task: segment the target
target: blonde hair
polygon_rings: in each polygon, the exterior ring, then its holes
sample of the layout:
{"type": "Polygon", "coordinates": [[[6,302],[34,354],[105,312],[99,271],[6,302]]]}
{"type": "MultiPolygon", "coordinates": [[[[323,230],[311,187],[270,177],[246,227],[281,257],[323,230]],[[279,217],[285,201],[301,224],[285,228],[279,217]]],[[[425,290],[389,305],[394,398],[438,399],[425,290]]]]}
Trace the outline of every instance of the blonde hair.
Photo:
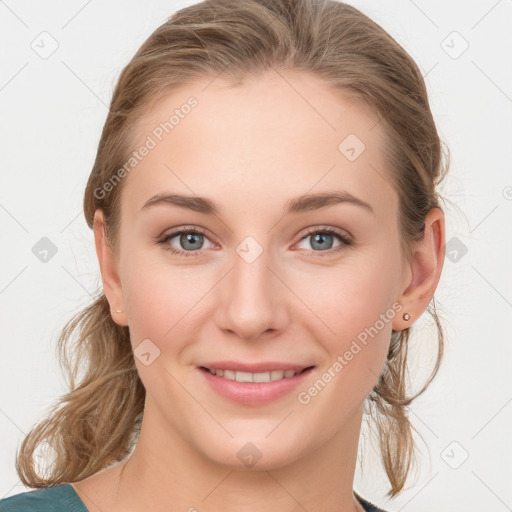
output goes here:
{"type": "MultiPolygon", "coordinates": [[[[133,148],[136,123],[149,108],[175,88],[199,78],[222,76],[239,83],[250,74],[255,76],[270,68],[291,69],[321,78],[329,85],[377,112],[384,126],[387,142],[385,155],[391,181],[399,196],[399,225],[403,254],[410,260],[412,242],[422,239],[427,212],[440,205],[436,188],[448,170],[448,164],[443,162],[442,144],[433,119],[422,74],[411,57],[384,29],[354,7],[335,1],[294,0],[211,0],[192,5],[177,12],[151,34],[120,74],[85,191],[84,212],[88,226],[92,228],[95,210],[99,208],[105,213],[108,241],[117,252],[121,192],[125,179],[106,194],[97,193],[126,162],[133,148]]],[[[16,471],[25,486],[39,488],[81,480],[128,456],[139,436],[146,391],[137,373],[128,329],[113,322],[105,295],[99,292],[98,297],[65,325],[58,339],[59,364],[67,372],[70,391],[53,407],[49,415],[26,436],[16,457],[16,471]],[[50,444],[58,456],[45,477],[37,474],[34,468],[35,449],[43,442],[50,444]]],[[[415,453],[415,446],[407,410],[410,403],[427,388],[439,369],[443,353],[443,332],[433,299],[427,310],[434,318],[438,333],[437,357],[431,375],[418,393],[408,396],[406,387],[409,329],[393,331],[384,369],[367,400],[377,431],[383,465],[391,485],[387,495],[393,497],[403,490],[415,453]]]]}

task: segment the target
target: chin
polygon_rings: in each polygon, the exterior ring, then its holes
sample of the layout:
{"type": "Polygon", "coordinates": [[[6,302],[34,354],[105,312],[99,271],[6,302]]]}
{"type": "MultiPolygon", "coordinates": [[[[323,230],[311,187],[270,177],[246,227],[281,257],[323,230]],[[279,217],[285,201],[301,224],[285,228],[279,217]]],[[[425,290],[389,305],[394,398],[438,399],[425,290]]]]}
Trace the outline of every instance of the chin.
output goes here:
{"type": "Polygon", "coordinates": [[[301,457],[304,444],[297,441],[291,444],[283,444],[282,439],[277,437],[271,440],[263,438],[259,439],[251,440],[235,438],[223,443],[216,444],[222,450],[213,452],[209,450],[203,453],[211,462],[231,470],[244,471],[265,471],[278,469],[293,463],[301,457]]]}

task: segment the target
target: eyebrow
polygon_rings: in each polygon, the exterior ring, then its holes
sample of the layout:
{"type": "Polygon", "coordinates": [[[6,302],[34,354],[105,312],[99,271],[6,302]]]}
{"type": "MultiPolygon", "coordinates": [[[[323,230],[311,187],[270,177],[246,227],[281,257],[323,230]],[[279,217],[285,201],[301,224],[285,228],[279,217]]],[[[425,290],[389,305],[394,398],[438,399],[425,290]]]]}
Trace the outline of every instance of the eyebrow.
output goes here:
{"type": "MultiPolygon", "coordinates": [[[[297,214],[325,208],[337,204],[352,204],[361,207],[375,215],[375,213],[371,205],[347,192],[336,192],[328,192],[312,194],[307,194],[291,199],[287,202],[283,211],[283,215],[292,214],[297,214]]],[[[208,215],[213,215],[218,216],[220,212],[219,207],[211,200],[203,197],[174,194],[157,194],[149,199],[143,206],[141,210],[158,205],[173,205],[181,208],[208,215]]]]}

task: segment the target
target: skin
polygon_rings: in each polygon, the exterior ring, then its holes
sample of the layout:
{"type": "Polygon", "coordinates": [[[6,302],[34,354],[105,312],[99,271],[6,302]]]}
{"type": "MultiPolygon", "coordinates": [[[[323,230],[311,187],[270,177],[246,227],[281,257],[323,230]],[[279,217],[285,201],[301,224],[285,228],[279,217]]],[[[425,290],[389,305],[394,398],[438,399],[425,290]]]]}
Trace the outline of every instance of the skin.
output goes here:
{"type": "MultiPolygon", "coordinates": [[[[136,357],[137,368],[147,393],[141,434],[131,458],[72,485],[91,511],[169,510],[290,512],[300,510],[311,512],[363,510],[352,493],[364,400],[374,387],[385,363],[392,329],[401,330],[412,324],[428,306],[439,280],[444,258],[444,216],[440,208],[429,211],[423,240],[415,244],[412,262],[407,262],[399,252],[398,197],[388,180],[382,154],[384,129],[377,116],[324,85],[319,79],[298,73],[268,72],[233,88],[220,79],[197,82],[175,90],[144,117],[136,129],[141,143],[158,123],[166,119],[192,95],[199,105],[124,178],[119,254],[114,254],[105,242],[102,211],[96,211],[94,234],[104,289],[116,323],[129,326],[133,349],[147,337],[161,352],[147,367],[136,357]],[[255,406],[232,403],[212,391],[196,368],[196,363],[224,359],[253,361],[277,360],[316,366],[304,387],[268,404],[255,406]],[[395,304],[404,306],[309,404],[300,404],[296,394],[312,385],[367,327],[395,304]],[[282,216],[286,201],[306,193],[344,190],[371,204],[374,214],[348,202],[313,211],[282,216]],[[164,205],[139,210],[150,197],[162,192],[208,197],[220,206],[219,217],[164,205]],[[199,236],[200,255],[175,256],[154,241],[173,229],[192,225],[205,229],[206,237],[199,236]],[[333,227],[352,235],[355,244],[333,252],[343,242],[324,231],[329,247],[320,249],[305,231],[311,227],[333,227]],[[338,149],[339,143],[352,132],[365,142],[366,150],[352,163],[338,149]],[[262,254],[249,265],[235,250],[247,236],[252,236],[261,246],[262,254]],[[263,456],[252,468],[245,467],[236,454],[248,442],[255,444],[263,456]],[[413,317],[408,323],[401,317],[405,311],[413,317]]],[[[195,252],[176,237],[166,243],[184,251],[195,252]]]]}

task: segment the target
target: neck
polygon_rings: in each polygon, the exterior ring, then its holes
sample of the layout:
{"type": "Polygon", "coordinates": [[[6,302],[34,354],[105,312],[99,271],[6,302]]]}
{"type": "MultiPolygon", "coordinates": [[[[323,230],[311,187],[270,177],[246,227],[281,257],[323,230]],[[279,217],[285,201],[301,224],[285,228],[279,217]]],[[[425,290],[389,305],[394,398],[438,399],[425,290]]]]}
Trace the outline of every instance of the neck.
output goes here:
{"type": "Polygon", "coordinates": [[[264,510],[268,512],[293,512],[305,510],[309,512],[364,512],[363,508],[354,495],[352,490],[362,416],[362,407],[350,419],[343,429],[327,440],[322,439],[315,450],[282,466],[264,469],[241,469],[222,465],[209,459],[169,429],[164,433],[156,422],[150,420],[155,414],[145,414],[137,445],[131,457],[121,465],[116,492],[119,510],[170,510],[196,511],[251,512],[264,510]]]}

